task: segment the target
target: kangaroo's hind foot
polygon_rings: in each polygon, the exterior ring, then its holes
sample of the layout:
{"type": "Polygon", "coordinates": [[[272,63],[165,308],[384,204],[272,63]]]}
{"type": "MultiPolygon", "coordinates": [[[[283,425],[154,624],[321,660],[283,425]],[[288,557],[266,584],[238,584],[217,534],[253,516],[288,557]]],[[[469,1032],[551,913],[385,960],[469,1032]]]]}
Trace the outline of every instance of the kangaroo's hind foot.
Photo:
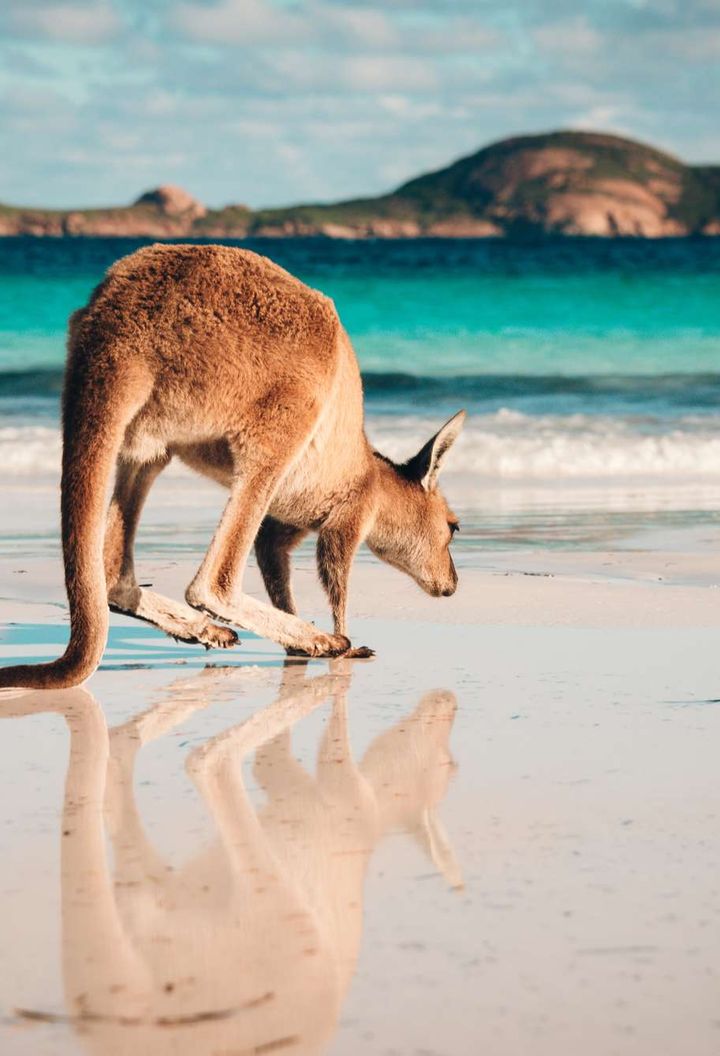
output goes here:
{"type": "Polygon", "coordinates": [[[207,648],[230,648],[240,643],[238,635],[229,626],[218,626],[189,606],[143,588],[137,587],[128,591],[111,591],[109,602],[112,611],[148,622],[176,640],[191,644],[200,644],[207,648]]]}
{"type": "Polygon", "coordinates": [[[244,594],[230,603],[216,597],[203,597],[192,583],[186,594],[187,599],[192,608],[214,619],[233,624],[283,645],[290,655],[333,658],[343,655],[350,649],[351,643],[347,636],[330,634],[322,631],[293,615],[285,613],[244,594]]]}

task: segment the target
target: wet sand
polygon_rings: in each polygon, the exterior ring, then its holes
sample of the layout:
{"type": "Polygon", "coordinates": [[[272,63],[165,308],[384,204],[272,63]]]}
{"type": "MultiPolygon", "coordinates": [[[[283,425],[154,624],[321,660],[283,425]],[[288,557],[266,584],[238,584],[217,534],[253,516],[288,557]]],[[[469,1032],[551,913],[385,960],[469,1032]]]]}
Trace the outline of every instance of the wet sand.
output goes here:
{"type": "MultiPolygon", "coordinates": [[[[275,646],[249,637],[232,653],[212,654],[170,642],[150,627],[115,616],[105,664],[82,691],[8,696],[0,702],[0,934],[0,1050],[4,1056],[261,1052],[457,1056],[484,1051],[510,1056],[549,1056],[564,1053],[712,1056],[720,1049],[720,820],[717,749],[720,732],[720,602],[711,559],[670,549],[651,555],[507,553],[487,556],[487,567],[463,569],[461,588],[454,599],[427,599],[396,573],[368,564],[354,572],[354,640],[379,650],[373,662],[285,664],[275,646]]],[[[1,660],[55,656],[67,632],[58,562],[36,554],[0,561],[1,660]]],[[[177,594],[194,562],[161,553],[143,562],[143,578],[177,594]]],[[[304,612],[327,619],[308,563],[297,577],[304,612]]]]}

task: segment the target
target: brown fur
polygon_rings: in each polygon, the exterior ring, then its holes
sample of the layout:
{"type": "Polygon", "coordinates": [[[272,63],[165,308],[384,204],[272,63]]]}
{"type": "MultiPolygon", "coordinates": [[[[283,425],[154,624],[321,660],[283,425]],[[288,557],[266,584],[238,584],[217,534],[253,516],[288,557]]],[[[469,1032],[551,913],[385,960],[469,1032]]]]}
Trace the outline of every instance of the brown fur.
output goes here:
{"type": "Polygon", "coordinates": [[[116,262],[87,304],[71,318],[63,413],[62,533],[72,635],[65,655],[51,664],[0,669],[0,686],[57,687],[76,685],[96,670],[107,638],[107,606],[151,622],[177,638],[225,648],[238,640],[233,631],[210,622],[215,617],[271,638],[289,651],[318,656],[369,655],[369,649],[351,650],[345,623],[348,578],[353,555],[363,539],[379,557],[411,574],[431,595],[452,594],[458,581],[448,548],[454,518],[435,486],[440,462],[459,432],[464,414],[456,415],[411,461],[400,467],[375,454],[364,435],[361,380],[356,358],[331,301],[268,260],[247,251],[225,247],[155,245],[116,262]],[[144,500],[156,475],[174,457],[230,488],[230,496],[218,530],[182,604],[138,587],[133,566],[133,539],[144,500]],[[326,634],[297,618],[289,580],[289,550],[310,530],[318,532],[318,567],[333,610],[334,634],[326,634]],[[244,594],[233,597],[253,542],[273,608],[244,594]],[[114,465],[118,470],[106,528],[102,508],[114,465]]]}

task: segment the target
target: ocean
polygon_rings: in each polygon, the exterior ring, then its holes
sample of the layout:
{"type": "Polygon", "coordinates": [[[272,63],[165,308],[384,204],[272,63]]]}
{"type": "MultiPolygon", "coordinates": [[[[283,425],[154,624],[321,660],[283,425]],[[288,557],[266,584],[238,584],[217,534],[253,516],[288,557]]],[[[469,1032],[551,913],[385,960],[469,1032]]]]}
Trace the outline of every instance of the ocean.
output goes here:
{"type": "MultiPolygon", "coordinates": [[[[470,424],[449,459],[448,492],[468,527],[462,544],[467,553],[504,545],[597,546],[638,545],[639,534],[661,528],[717,524],[720,510],[720,239],[610,240],[577,238],[523,244],[490,240],[434,240],[347,242],[315,239],[231,241],[263,253],[333,298],[356,349],[364,377],[369,436],[390,457],[405,458],[459,407],[467,408],[470,424]]],[[[60,451],[58,424],[66,322],[114,260],[145,243],[139,239],[1,239],[0,244],[0,474],[24,478],[57,473],[60,451]]]]}

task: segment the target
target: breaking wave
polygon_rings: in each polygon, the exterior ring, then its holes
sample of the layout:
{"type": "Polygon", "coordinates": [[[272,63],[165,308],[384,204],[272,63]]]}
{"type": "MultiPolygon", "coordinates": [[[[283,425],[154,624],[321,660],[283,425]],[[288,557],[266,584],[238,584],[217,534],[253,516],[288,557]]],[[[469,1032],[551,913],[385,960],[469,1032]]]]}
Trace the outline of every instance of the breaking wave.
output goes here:
{"type": "MultiPolygon", "coordinates": [[[[448,460],[448,470],[499,481],[518,479],[565,479],[632,480],[669,478],[720,481],[720,419],[697,416],[678,417],[669,428],[667,421],[590,415],[529,415],[503,408],[493,414],[473,416],[448,460]]],[[[42,425],[6,425],[0,429],[0,476],[59,472],[61,445],[59,428],[42,425]]],[[[369,414],[367,424],[371,440],[385,455],[404,461],[427,440],[442,422],[442,415],[404,415],[369,414]]]]}
{"type": "Polygon", "coordinates": [[[60,474],[61,438],[59,429],[40,426],[7,426],[0,428],[0,475],[18,476],[34,473],[45,473],[60,474]]]}
{"type": "MultiPolygon", "coordinates": [[[[666,422],[583,415],[557,416],[529,416],[513,410],[502,409],[494,414],[472,418],[448,461],[450,470],[493,479],[631,479],[672,477],[720,479],[720,420],[688,416],[677,420],[669,430],[666,422]]],[[[405,459],[430,436],[439,424],[437,418],[430,419],[379,417],[368,421],[371,437],[378,448],[393,458],[405,459]]]]}

